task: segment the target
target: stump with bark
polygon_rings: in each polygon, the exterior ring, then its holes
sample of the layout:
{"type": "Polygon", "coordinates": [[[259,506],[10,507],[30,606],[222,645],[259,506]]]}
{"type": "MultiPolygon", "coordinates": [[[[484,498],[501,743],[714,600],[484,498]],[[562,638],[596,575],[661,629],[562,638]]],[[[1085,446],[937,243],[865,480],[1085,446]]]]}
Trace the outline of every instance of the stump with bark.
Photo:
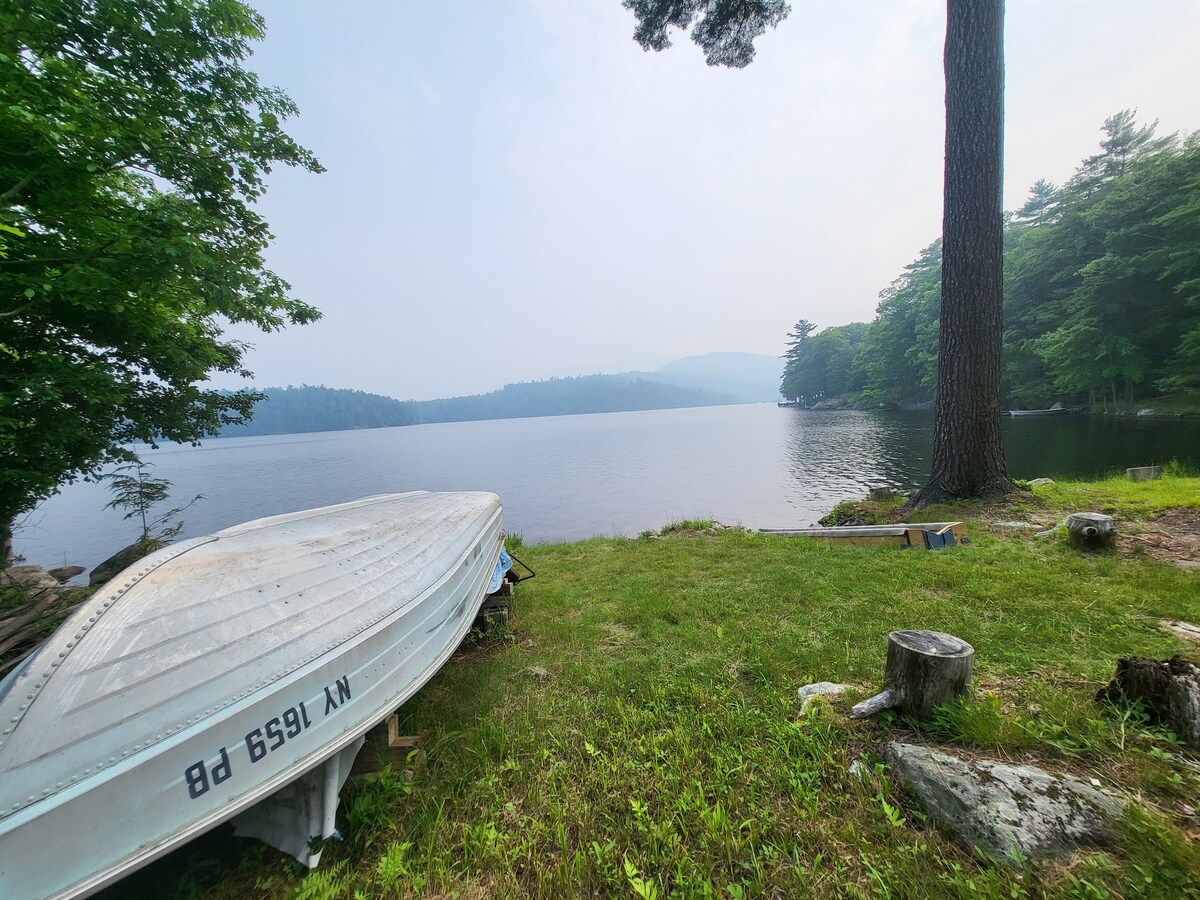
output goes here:
{"type": "Polygon", "coordinates": [[[1096,550],[1110,549],[1115,547],[1116,531],[1113,517],[1097,513],[1086,512],[1069,515],[1067,522],[1069,544],[1077,549],[1096,550]]]}
{"type": "Polygon", "coordinates": [[[967,691],[973,668],[974,649],[959,637],[939,632],[918,630],[890,632],[888,636],[888,652],[885,670],[885,688],[883,692],[854,706],[851,711],[851,718],[864,718],[888,708],[922,718],[928,716],[934,707],[954,700],[967,691]]]}
{"type": "Polygon", "coordinates": [[[1118,659],[1115,677],[1110,684],[1098,692],[1095,699],[1102,702],[1141,702],[1151,717],[1152,721],[1170,728],[1189,747],[1200,750],[1200,667],[1178,656],[1166,661],[1131,656],[1118,659]]]}

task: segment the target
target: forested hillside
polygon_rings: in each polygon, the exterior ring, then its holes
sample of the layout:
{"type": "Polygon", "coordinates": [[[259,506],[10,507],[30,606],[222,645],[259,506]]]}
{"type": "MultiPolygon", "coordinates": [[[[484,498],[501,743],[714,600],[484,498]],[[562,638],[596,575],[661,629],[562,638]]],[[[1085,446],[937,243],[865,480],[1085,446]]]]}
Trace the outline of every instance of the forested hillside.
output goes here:
{"type": "Polygon", "coordinates": [[[266,397],[253,406],[253,419],[244,425],[227,427],[221,431],[221,436],[265,435],[385,427],[414,424],[416,404],[366,392],[305,385],[300,387],[269,388],[264,391],[266,397]]]}
{"type": "MultiPolygon", "coordinates": [[[[1040,407],[1054,403],[1128,409],[1162,395],[1200,389],[1200,132],[1186,138],[1155,136],[1154,125],[1139,127],[1129,109],[1105,121],[1100,153],[1085,159],[1069,182],[1059,187],[1041,179],[1032,187],[1027,204],[1010,215],[1006,228],[1004,364],[1005,406],[1040,407]]],[[[810,403],[838,396],[871,405],[907,405],[931,400],[935,386],[941,267],[941,241],[935,241],[881,294],[875,321],[816,330],[816,326],[802,319],[790,334],[781,394],[810,403]]]]}
{"type": "Polygon", "coordinates": [[[254,407],[253,418],[247,425],[226,427],[221,436],[240,436],[357,429],[428,423],[719,405],[737,401],[727,395],[619,376],[595,375],[511,384],[487,394],[428,401],[404,401],[365,392],[310,386],[265,389],[265,398],[254,407]]]}

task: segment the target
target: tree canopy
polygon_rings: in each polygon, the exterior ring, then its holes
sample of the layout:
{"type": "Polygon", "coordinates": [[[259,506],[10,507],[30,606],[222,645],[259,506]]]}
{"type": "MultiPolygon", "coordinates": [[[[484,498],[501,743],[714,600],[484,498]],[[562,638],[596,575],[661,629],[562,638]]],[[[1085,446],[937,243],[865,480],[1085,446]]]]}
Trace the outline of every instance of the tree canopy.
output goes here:
{"type": "Polygon", "coordinates": [[[264,84],[242,65],[265,32],[262,17],[237,0],[26,0],[0,6],[0,366],[0,528],[61,485],[124,455],[127,442],[194,441],[248,415],[256,394],[219,392],[204,384],[213,372],[242,373],[246,345],[223,334],[228,323],[247,323],[265,331],[317,319],[318,311],[291,296],[289,284],[265,267],[263,252],[272,236],[254,205],[274,164],[321,171],[316,158],[280,128],[298,109],[284,92],[264,84]]]}
{"type": "MultiPolygon", "coordinates": [[[[1130,407],[1158,395],[1200,388],[1200,133],[1182,140],[1174,136],[1154,137],[1155,125],[1137,126],[1133,109],[1109,117],[1102,126],[1101,153],[1084,158],[1074,176],[1060,188],[1041,178],[1031,188],[1029,200],[1009,218],[1005,230],[1003,399],[1009,407],[1044,408],[1056,403],[1130,407]]],[[[861,379],[862,389],[845,391],[871,405],[910,405],[930,400],[937,382],[941,275],[941,241],[935,241],[880,296],[876,319],[867,326],[862,348],[851,363],[852,380],[861,379]]],[[[789,366],[796,376],[784,396],[811,396],[826,383],[809,338],[789,366]]]]}

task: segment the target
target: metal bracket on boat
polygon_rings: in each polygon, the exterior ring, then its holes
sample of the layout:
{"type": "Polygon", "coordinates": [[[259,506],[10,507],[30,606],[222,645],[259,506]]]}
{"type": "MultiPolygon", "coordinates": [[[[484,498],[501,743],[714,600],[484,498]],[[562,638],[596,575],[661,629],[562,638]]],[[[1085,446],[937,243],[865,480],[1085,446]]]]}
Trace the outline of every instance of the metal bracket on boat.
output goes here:
{"type": "Polygon", "coordinates": [[[514,571],[511,567],[505,577],[510,583],[515,584],[536,577],[536,572],[509,550],[508,553],[514,562],[518,564],[528,571],[529,575],[514,575],[514,571]]]}

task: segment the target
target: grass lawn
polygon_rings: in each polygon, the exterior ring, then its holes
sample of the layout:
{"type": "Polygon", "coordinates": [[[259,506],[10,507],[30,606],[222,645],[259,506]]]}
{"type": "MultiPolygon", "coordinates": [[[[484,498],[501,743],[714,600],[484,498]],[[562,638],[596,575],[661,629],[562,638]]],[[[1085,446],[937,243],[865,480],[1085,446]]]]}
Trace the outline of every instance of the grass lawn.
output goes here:
{"type": "Polygon", "coordinates": [[[106,896],[434,897],[611,896],[667,897],[1200,896],[1200,769],[1168,732],[1148,726],[1140,710],[1102,707],[1091,700],[1123,654],[1167,657],[1190,649],[1158,625],[1165,618],[1200,622],[1200,572],[1132,551],[1088,556],[1068,549],[1064,535],[1035,539],[1032,530],[988,523],[1009,520],[1058,521],[1067,511],[1112,510],[1124,532],[1169,508],[1200,508],[1200,478],[1173,477],[1140,485],[1122,481],[1042,486],[1001,508],[951,507],[926,511],[925,520],[967,519],[972,540],[966,547],[928,552],[845,547],[734,530],[680,528],[658,536],[523,547],[517,552],[539,575],[518,588],[512,625],[504,633],[474,637],[402,712],[404,731],[425,738],[426,760],[407,781],[398,768],[344,791],[339,826],[346,841],[327,845],[321,868],[307,875],[275,851],[217,833],[201,839],[111,889],[106,896]],[[933,742],[1073,773],[1140,797],[1141,809],[1118,824],[1115,845],[1016,869],[976,857],[941,833],[890,779],[879,750],[889,738],[933,742]],[[948,709],[923,730],[891,716],[858,723],[845,717],[850,703],[874,693],[882,676],[888,630],[913,628],[951,632],[977,649],[974,701],[948,709]],[[851,695],[800,714],[795,689],[821,679],[852,684],[851,695]],[[866,782],[847,770],[858,757],[876,773],[866,782]]]}

